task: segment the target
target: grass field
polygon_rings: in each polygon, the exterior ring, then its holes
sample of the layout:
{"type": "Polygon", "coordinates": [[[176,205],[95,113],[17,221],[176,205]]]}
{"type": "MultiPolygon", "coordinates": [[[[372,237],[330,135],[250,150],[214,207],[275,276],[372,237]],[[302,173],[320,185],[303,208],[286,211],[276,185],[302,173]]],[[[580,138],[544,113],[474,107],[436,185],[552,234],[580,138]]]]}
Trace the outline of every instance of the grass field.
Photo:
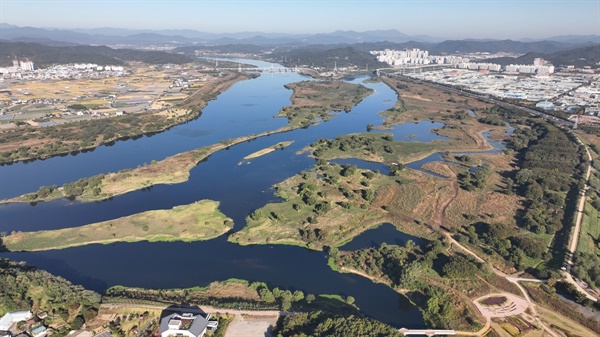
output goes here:
{"type": "Polygon", "coordinates": [[[106,244],[117,242],[160,241],[192,241],[207,240],[222,235],[233,227],[232,220],[228,218],[218,210],[218,202],[203,200],[189,205],[177,206],[168,210],[156,210],[148,211],[121,218],[78,227],[34,232],[17,232],[3,238],[4,245],[11,251],[34,251],[58,249],[97,243],[106,244]]]}
{"type": "MultiPolygon", "coordinates": [[[[467,96],[463,96],[433,87],[398,78],[381,77],[383,81],[396,91],[399,96],[399,100],[393,109],[386,111],[381,114],[387,117],[383,125],[396,125],[401,123],[427,119],[441,121],[454,119],[457,113],[465,113],[466,110],[475,110],[483,108],[488,105],[467,96]]],[[[476,120],[474,117],[466,116],[462,121],[469,123],[476,120]]]]}
{"type": "Polygon", "coordinates": [[[577,247],[577,251],[594,254],[597,252],[598,248],[596,244],[600,239],[600,215],[598,211],[588,202],[585,205],[584,212],[579,239],[577,247]]]}

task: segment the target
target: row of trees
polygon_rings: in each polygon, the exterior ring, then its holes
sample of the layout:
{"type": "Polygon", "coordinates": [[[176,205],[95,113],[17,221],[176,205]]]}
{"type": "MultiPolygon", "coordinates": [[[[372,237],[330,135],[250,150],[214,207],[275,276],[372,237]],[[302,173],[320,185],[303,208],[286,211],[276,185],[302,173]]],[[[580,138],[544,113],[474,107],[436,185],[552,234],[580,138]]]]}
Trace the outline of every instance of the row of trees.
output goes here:
{"type": "Polygon", "coordinates": [[[546,122],[538,122],[532,124],[530,129],[517,129],[511,143],[512,148],[519,152],[520,164],[521,169],[515,173],[512,179],[519,195],[524,196],[529,202],[527,209],[520,222],[524,228],[536,233],[544,233],[553,234],[560,230],[569,219],[565,219],[566,192],[578,189],[585,164],[583,153],[584,149],[578,145],[571,135],[546,122]]]}
{"type": "Polygon", "coordinates": [[[207,305],[223,308],[264,309],[277,309],[288,311],[296,304],[312,303],[315,299],[315,295],[311,294],[306,295],[301,291],[297,290],[293,292],[289,290],[285,290],[277,288],[271,288],[263,282],[249,282],[241,281],[239,283],[245,284],[249,292],[256,291],[260,300],[255,300],[246,298],[230,297],[223,296],[217,297],[205,288],[171,289],[155,290],[149,289],[117,287],[109,288],[106,292],[106,296],[113,298],[125,298],[152,302],[171,303],[189,303],[207,305]]]}
{"type": "Polygon", "coordinates": [[[468,242],[472,244],[483,246],[485,252],[489,253],[493,252],[501,256],[512,264],[515,268],[520,269],[525,267],[524,263],[527,256],[536,259],[543,258],[548,260],[551,256],[543,239],[520,231],[512,226],[500,223],[493,223],[479,222],[461,231],[456,237],[459,242],[468,242]]]}
{"type": "Polygon", "coordinates": [[[307,313],[291,316],[287,316],[280,318],[272,334],[278,337],[338,337],[359,336],[382,337],[399,337],[403,335],[396,329],[383,323],[371,319],[353,315],[348,316],[334,315],[319,311],[315,312],[307,313]]]}

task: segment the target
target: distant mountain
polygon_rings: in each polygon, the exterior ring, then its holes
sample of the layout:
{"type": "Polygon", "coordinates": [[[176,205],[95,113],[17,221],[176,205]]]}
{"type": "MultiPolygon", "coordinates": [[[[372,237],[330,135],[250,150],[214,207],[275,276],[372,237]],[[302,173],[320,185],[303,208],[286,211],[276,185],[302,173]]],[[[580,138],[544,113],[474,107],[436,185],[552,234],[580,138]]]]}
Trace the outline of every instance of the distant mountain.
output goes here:
{"type": "Polygon", "coordinates": [[[0,27],[0,39],[7,40],[24,37],[35,38],[41,38],[83,44],[102,44],[106,45],[125,44],[145,44],[149,43],[158,44],[168,43],[173,45],[190,44],[196,43],[213,45],[218,44],[245,44],[276,45],[290,43],[299,45],[345,43],[347,44],[382,41],[403,42],[414,40],[431,42],[440,40],[426,36],[409,36],[395,30],[382,30],[362,32],[346,31],[339,31],[321,34],[296,34],[274,33],[248,32],[216,34],[183,29],[184,30],[134,30],[114,28],[76,29],[67,30],[63,29],[49,29],[29,27],[21,27],[5,24],[0,27]],[[141,41],[138,37],[145,37],[141,41]]]}
{"type": "Polygon", "coordinates": [[[45,38],[36,38],[24,37],[20,37],[18,38],[14,38],[10,40],[4,40],[4,42],[18,42],[35,43],[44,45],[49,46],[72,46],[81,45],[79,44],[74,43],[59,41],[57,41],[45,38]]]}
{"type": "Polygon", "coordinates": [[[0,65],[11,65],[13,57],[22,58],[27,58],[33,61],[37,67],[46,67],[53,64],[80,63],[93,63],[101,65],[120,65],[125,63],[125,61],[138,61],[153,64],[173,63],[178,64],[190,62],[189,58],[183,55],[157,51],[145,51],[126,49],[114,49],[104,46],[48,46],[35,43],[13,42],[0,41],[0,65]]]}
{"type": "Polygon", "coordinates": [[[542,40],[569,43],[575,44],[590,43],[600,44],[600,35],[563,35],[559,36],[555,36],[542,39],[520,39],[520,41],[525,42],[544,41],[542,40]]]}
{"type": "Polygon", "coordinates": [[[543,53],[531,52],[517,58],[506,57],[486,60],[489,62],[497,63],[502,65],[515,64],[533,64],[534,58],[542,58],[551,62],[553,65],[558,66],[574,65],[578,67],[590,66],[596,68],[600,60],[600,45],[591,46],[561,51],[553,53],[543,53]]]}
{"type": "Polygon", "coordinates": [[[22,27],[6,24],[0,24],[0,40],[29,41],[55,45],[55,40],[73,44],[102,45],[114,46],[119,45],[129,46],[166,45],[175,47],[194,46],[205,48],[212,46],[228,46],[225,48],[234,51],[234,45],[239,45],[247,51],[249,45],[259,46],[263,49],[270,49],[281,51],[307,47],[321,49],[341,48],[351,46],[362,51],[387,48],[394,49],[417,48],[428,50],[432,54],[447,54],[481,52],[506,52],[524,54],[531,52],[549,53],[592,45],[599,37],[594,35],[580,36],[557,36],[551,41],[524,41],[479,39],[441,41],[437,38],[426,36],[410,36],[393,29],[361,32],[339,30],[330,33],[314,34],[295,34],[248,32],[215,34],[186,29],[172,30],[136,30],[112,28],[78,29],[71,30],[22,27]]]}
{"type": "Polygon", "coordinates": [[[448,40],[435,45],[430,51],[430,53],[437,54],[469,53],[476,52],[486,52],[493,53],[502,52],[523,53],[533,52],[550,53],[565,50],[572,49],[581,45],[551,41],[528,42],[528,43],[510,40],[486,41],[448,40]]]}

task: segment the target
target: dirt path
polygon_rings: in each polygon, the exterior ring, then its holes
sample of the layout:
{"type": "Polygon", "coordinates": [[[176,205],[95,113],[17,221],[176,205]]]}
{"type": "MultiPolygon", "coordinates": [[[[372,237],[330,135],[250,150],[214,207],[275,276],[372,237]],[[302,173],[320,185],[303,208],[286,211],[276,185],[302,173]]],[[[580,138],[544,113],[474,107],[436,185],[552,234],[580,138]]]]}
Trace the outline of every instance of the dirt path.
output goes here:
{"type": "MultiPolygon", "coordinates": [[[[216,314],[216,313],[229,314],[239,316],[243,315],[252,316],[278,316],[291,316],[299,314],[298,312],[293,312],[273,310],[242,310],[221,308],[217,308],[210,306],[198,306],[203,312],[207,313],[216,314]]],[[[102,304],[101,308],[111,309],[122,308],[142,308],[164,310],[171,306],[170,304],[160,305],[128,304],[117,304],[110,303],[106,304],[102,304]]]]}
{"type": "Polygon", "coordinates": [[[448,178],[451,182],[452,191],[449,196],[448,199],[440,203],[436,209],[434,219],[439,225],[447,227],[447,219],[445,215],[446,210],[452,201],[458,196],[459,188],[457,177],[454,171],[449,168],[447,173],[449,174],[448,178]]]}
{"type": "Polygon", "coordinates": [[[579,283],[574,280],[571,273],[571,269],[573,265],[573,259],[574,255],[577,250],[578,243],[581,230],[581,226],[583,219],[586,197],[586,193],[590,187],[589,182],[592,170],[592,157],[588,147],[576,136],[579,144],[585,147],[586,152],[589,162],[586,172],[585,183],[584,189],[580,193],[575,224],[573,229],[570,234],[566,264],[566,271],[561,272],[565,277],[566,281],[572,284],[589,299],[596,302],[598,299],[588,293],[579,283]]]}

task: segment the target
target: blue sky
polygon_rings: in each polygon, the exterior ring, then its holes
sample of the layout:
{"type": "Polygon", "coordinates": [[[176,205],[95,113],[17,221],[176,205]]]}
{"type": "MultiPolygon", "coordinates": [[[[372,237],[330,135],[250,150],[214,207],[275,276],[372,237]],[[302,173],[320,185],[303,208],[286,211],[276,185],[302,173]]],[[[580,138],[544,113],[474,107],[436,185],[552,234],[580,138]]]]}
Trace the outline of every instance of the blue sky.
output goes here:
{"type": "Polygon", "coordinates": [[[447,38],[539,38],[560,35],[579,34],[600,34],[600,0],[570,0],[564,1],[542,0],[374,0],[370,1],[360,0],[194,0],[101,0],[0,0],[0,22],[23,26],[67,28],[90,28],[107,27],[141,29],[193,29],[207,32],[226,33],[251,31],[289,33],[324,33],[339,30],[351,30],[358,31],[394,29],[410,35],[425,35],[447,38]]]}

